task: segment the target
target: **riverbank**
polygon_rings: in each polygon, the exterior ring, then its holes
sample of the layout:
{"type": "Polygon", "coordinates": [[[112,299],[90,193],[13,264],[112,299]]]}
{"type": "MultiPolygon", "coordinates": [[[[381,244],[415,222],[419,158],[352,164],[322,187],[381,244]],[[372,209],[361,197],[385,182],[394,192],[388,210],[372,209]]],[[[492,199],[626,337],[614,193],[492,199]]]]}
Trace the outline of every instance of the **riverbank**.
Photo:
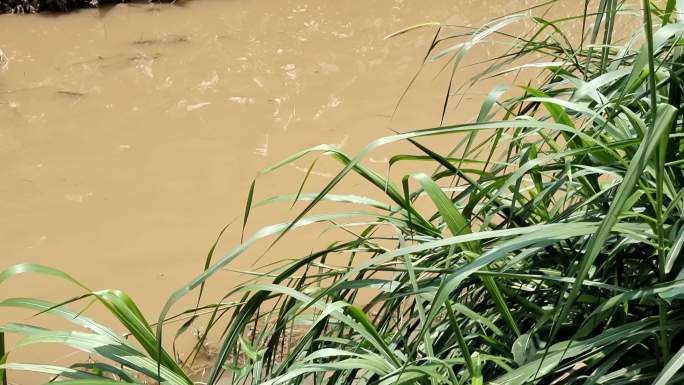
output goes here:
{"type": "Polygon", "coordinates": [[[65,12],[83,8],[90,8],[97,7],[102,4],[112,4],[130,2],[123,0],[0,0],[0,13],[15,13],[20,14],[46,12],[65,12]]]}

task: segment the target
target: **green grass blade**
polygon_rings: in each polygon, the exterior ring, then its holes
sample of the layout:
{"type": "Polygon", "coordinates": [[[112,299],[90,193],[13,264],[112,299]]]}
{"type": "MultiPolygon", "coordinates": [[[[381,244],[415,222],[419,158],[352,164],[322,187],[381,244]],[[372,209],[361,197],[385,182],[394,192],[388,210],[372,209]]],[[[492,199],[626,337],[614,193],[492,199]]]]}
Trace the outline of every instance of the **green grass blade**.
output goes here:
{"type": "Polygon", "coordinates": [[[661,372],[653,383],[653,385],[665,385],[670,384],[670,381],[675,374],[684,366],[684,345],[667,363],[661,372]]]}
{"type": "MultiPolygon", "coordinates": [[[[638,179],[646,166],[647,161],[651,158],[662,134],[670,128],[677,111],[674,107],[667,105],[659,105],[658,121],[655,122],[654,127],[642,144],[632,160],[618,189],[611,205],[595,234],[591,237],[586,254],[582,259],[576,277],[576,282],[573,286],[567,298],[563,303],[561,311],[555,325],[563,324],[570,313],[582,287],[581,283],[585,280],[590,268],[603,247],[614,226],[617,222],[626,202],[637,183],[638,179]]],[[[558,330],[556,325],[554,332],[558,330]]]]}

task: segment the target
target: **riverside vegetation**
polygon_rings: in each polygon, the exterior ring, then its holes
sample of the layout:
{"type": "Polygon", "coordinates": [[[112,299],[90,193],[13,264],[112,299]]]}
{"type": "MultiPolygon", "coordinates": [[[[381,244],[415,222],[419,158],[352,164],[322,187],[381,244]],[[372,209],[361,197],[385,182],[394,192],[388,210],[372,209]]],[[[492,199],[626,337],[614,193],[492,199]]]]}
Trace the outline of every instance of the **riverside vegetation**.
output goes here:
{"type": "Polygon", "coordinates": [[[122,3],[129,2],[128,0],[0,0],[0,13],[34,13],[46,11],[58,11],[63,12],[73,10],[80,8],[97,7],[102,4],[122,3]]]}
{"type": "Polygon", "coordinates": [[[497,85],[484,99],[474,122],[399,133],[374,140],[356,154],[347,154],[327,144],[303,150],[259,173],[261,177],[304,157],[327,156],[339,162],[340,170],[321,191],[307,192],[305,182],[297,193],[259,200],[256,180],[248,194],[243,227],[259,208],[282,200],[300,201],[304,208],[290,221],[261,228],[220,257],[209,252],[204,272],[171,294],[155,324],[151,324],[126,294],[116,290],[92,290],[64,272],[37,265],[21,264],[0,272],[0,283],[26,272],[72,282],[84,289],[84,295],[55,304],[36,298],[4,298],[0,305],[54,315],[75,324],[74,330],[50,330],[23,323],[5,324],[0,331],[22,336],[2,357],[2,370],[25,370],[53,375],[56,383],[71,385],[154,382],[176,385],[193,384],[184,364],[162,347],[169,340],[168,321],[183,319],[179,334],[200,321],[206,326],[188,360],[201,350],[212,330],[219,340],[205,384],[488,384],[511,385],[536,384],[684,384],[684,258],[681,253],[684,242],[684,131],[682,123],[684,4],[679,1],[627,3],[618,0],[584,1],[579,14],[548,20],[541,11],[557,2],[552,0],[533,9],[499,18],[466,34],[453,35],[437,24],[424,24],[397,33],[409,33],[416,28],[438,29],[426,59],[440,59],[457,75],[461,58],[485,40],[498,38],[511,46],[507,53],[481,64],[480,72],[467,82],[477,82],[517,71],[541,71],[532,82],[515,86],[497,85]],[[317,225],[337,229],[348,235],[320,250],[284,262],[238,287],[226,287],[223,300],[174,314],[174,304],[202,289],[219,271],[260,244],[276,250],[285,234],[317,225]],[[90,353],[92,360],[65,367],[12,361],[12,351],[53,342],[90,353]],[[364,162],[372,151],[408,142],[415,151],[394,153],[388,166],[418,167],[397,179],[369,168],[364,162]],[[128,333],[126,337],[72,309],[86,300],[96,300],[115,316],[128,333]],[[357,175],[385,199],[332,192],[341,181],[357,175]],[[519,36],[505,33],[507,27],[523,22],[534,24],[533,32],[519,36]],[[641,27],[621,39],[618,26],[639,17],[641,27]],[[445,152],[424,143],[434,138],[454,146],[445,152]],[[319,213],[321,202],[339,209],[319,213]],[[578,28],[582,35],[574,39],[569,32],[578,28]]]}

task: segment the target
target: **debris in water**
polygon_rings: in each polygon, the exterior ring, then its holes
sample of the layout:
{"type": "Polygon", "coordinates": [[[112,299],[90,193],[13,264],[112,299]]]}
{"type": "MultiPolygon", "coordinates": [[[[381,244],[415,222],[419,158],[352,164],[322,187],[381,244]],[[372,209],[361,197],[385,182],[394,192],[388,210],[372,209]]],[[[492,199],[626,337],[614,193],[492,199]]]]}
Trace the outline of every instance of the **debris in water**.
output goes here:
{"type": "Polygon", "coordinates": [[[318,120],[325,112],[333,108],[337,107],[342,103],[341,99],[335,96],[331,96],[331,97],[328,103],[320,108],[316,113],[313,118],[314,120],[318,120]]]}
{"type": "Polygon", "coordinates": [[[209,89],[214,88],[218,83],[220,79],[218,73],[214,70],[210,79],[200,82],[198,86],[196,87],[201,91],[205,91],[209,89]]]}
{"type": "Polygon", "coordinates": [[[288,117],[288,119],[285,123],[282,128],[285,132],[286,131],[292,121],[296,121],[300,120],[297,118],[296,120],[296,106],[294,105],[293,104],[292,111],[288,117]]]}
{"type": "Polygon", "coordinates": [[[254,154],[259,155],[265,158],[268,154],[269,140],[269,135],[267,134],[262,136],[264,136],[264,143],[263,143],[255,149],[254,154]]]}
{"type": "Polygon", "coordinates": [[[287,117],[286,122],[281,115],[281,108],[283,104],[288,98],[286,97],[283,98],[277,97],[269,100],[276,104],[274,113],[273,114],[274,121],[282,124],[282,128],[285,132],[292,121],[296,121],[296,107],[293,103],[292,110],[287,117]]]}
{"type": "Polygon", "coordinates": [[[191,111],[199,109],[211,104],[211,102],[204,102],[195,104],[191,105],[188,105],[186,108],[187,111],[191,111]]]}
{"type": "Polygon", "coordinates": [[[167,76],[162,83],[158,86],[157,85],[157,89],[162,89],[169,88],[173,85],[173,81],[171,77],[169,76],[167,76]]]}
{"type": "Polygon", "coordinates": [[[5,71],[8,69],[9,65],[9,59],[5,53],[0,48],[0,71],[5,71]]]}
{"type": "Polygon", "coordinates": [[[297,75],[296,70],[296,68],[294,64],[287,64],[281,67],[285,72],[287,77],[292,80],[296,79],[297,75]]]}
{"type": "Polygon", "coordinates": [[[339,66],[333,63],[329,63],[321,62],[320,64],[319,62],[320,72],[321,74],[326,75],[333,73],[339,72],[340,69],[339,66]]]}
{"type": "Polygon", "coordinates": [[[92,197],[94,193],[90,192],[89,192],[81,194],[75,193],[73,193],[65,194],[64,197],[66,200],[78,203],[82,203],[87,199],[92,197]]]}
{"type": "Polygon", "coordinates": [[[229,97],[228,100],[234,103],[239,104],[245,105],[246,104],[254,104],[256,101],[254,97],[234,96],[233,97],[229,97]]]}
{"type": "Polygon", "coordinates": [[[376,159],[372,157],[369,157],[369,162],[372,163],[380,163],[384,164],[388,163],[388,158],[386,157],[381,158],[383,159],[376,159]]]}
{"type": "Polygon", "coordinates": [[[307,31],[313,32],[314,31],[318,31],[320,26],[320,24],[315,20],[312,20],[304,22],[304,24],[307,28],[307,31]]]}
{"type": "Polygon", "coordinates": [[[276,108],[273,114],[273,117],[277,117],[279,115],[282,102],[282,99],[278,97],[275,98],[271,100],[276,103],[276,108]]]}
{"type": "Polygon", "coordinates": [[[160,53],[147,54],[143,54],[137,53],[139,54],[132,55],[127,57],[127,60],[132,62],[152,60],[155,60],[161,57],[160,53]]]}
{"type": "Polygon", "coordinates": [[[260,88],[264,88],[264,86],[263,82],[260,78],[256,77],[252,79],[260,88]]]}
{"type": "Polygon", "coordinates": [[[148,59],[150,60],[145,60],[140,62],[136,67],[145,75],[150,78],[154,78],[154,75],[151,67],[154,61],[154,59],[148,59]]]}
{"type": "Polygon", "coordinates": [[[37,247],[47,240],[47,236],[43,235],[37,240],[37,242],[32,245],[26,247],[29,249],[32,249],[37,247]]]}
{"type": "Polygon", "coordinates": [[[189,42],[189,37],[182,35],[178,35],[170,34],[164,36],[160,38],[144,39],[141,38],[133,42],[134,45],[146,45],[161,44],[178,43],[182,43],[189,42]]]}
{"type": "Polygon", "coordinates": [[[308,173],[311,175],[313,175],[330,179],[333,178],[333,175],[329,173],[315,171],[311,171],[310,172],[308,168],[301,167],[294,164],[291,164],[296,170],[304,173],[308,173]]]}
{"type": "Polygon", "coordinates": [[[80,92],[72,91],[61,90],[56,92],[59,94],[61,94],[66,96],[75,97],[80,97],[85,96],[85,94],[80,92]]]}
{"type": "Polygon", "coordinates": [[[342,26],[342,27],[348,31],[346,32],[341,32],[333,31],[331,34],[335,37],[341,39],[349,38],[353,36],[354,35],[354,31],[351,27],[351,23],[347,23],[342,26]]]}
{"type": "Polygon", "coordinates": [[[339,143],[333,145],[338,149],[342,149],[347,143],[349,138],[349,135],[345,135],[339,143]]]}

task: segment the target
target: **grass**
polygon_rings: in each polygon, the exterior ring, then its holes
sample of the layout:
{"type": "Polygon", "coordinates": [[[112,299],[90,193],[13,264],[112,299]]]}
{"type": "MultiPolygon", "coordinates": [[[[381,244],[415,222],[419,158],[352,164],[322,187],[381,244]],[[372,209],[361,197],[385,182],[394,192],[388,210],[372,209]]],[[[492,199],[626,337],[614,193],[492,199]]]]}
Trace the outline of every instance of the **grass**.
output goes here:
{"type": "MultiPolygon", "coordinates": [[[[579,15],[547,20],[544,10],[559,3],[554,0],[527,12],[503,17],[466,34],[450,34],[448,28],[430,23],[414,27],[438,29],[426,59],[443,60],[454,75],[466,53],[487,39],[505,40],[511,47],[505,54],[481,64],[480,72],[465,84],[506,78],[502,74],[539,69],[539,76],[505,93],[497,86],[485,97],[475,122],[398,133],[372,141],[354,156],[325,145],[303,150],[259,173],[260,178],[304,157],[328,157],[340,163],[340,172],[322,189],[308,193],[306,178],[297,193],[259,199],[257,179],[249,191],[243,223],[244,234],[255,211],[279,201],[299,202],[302,208],[292,220],[259,229],[219,258],[210,251],[204,272],[171,294],[155,326],[146,321],[130,297],[116,290],[93,291],[63,272],[36,265],[17,265],[0,274],[0,283],[21,273],[42,273],[80,285],[86,294],[57,305],[33,298],[6,298],[0,306],[25,308],[63,318],[88,332],[48,330],[17,322],[0,327],[0,331],[24,336],[3,356],[4,369],[48,372],[64,384],[137,383],[142,377],[173,385],[191,384],[183,365],[161,347],[169,339],[168,321],[184,319],[179,333],[200,322],[220,336],[217,355],[205,383],[213,385],[224,379],[233,384],[506,384],[648,384],[659,385],[684,383],[684,257],[684,182],[682,100],[684,9],[674,0],[658,4],[645,1],[634,9],[618,0],[588,1],[579,15]],[[254,254],[257,246],[275,251],[289,232],[324,225],[346,235],[322,249],[276,265],[241,286],[229,287],[220,302],[173,314],[175,304],[202,288],[215,274],[244,254],[254,254]],[[97,360],[64,368],[38,364],[19,364],[7,359],[15,349],[51,341],[88,352],[97,360]],[[74,303],[90,299],[101,303],[126,327],[132,341],[70,309],[74,303]],[[411,168],[398,179],[363,165],[371,152],[408,142],[415,151],[396,153],[389,160],[390,169],[411,168]],[[383,199],[334,192],[343,180],[359,176],[383,199]],[[639,13],[641,28],[624,40],[619,27],[639,13]],[[535,25],[531,33],[514,37],[505,28],[523,22],[535,25]],[[323,201],[337,206],[330,212],[319,209],[323,201]],[[435,142],[454,145],[446,150],[427,144],[435,142]],[[568,34],[581,25],[580,39],[568,34]]],[[[456,81],[445,99],[445,112],[452,106],[456,81]]],[[[203,333],[193,353],[200,351],[209,334],[203,333]]]]}

